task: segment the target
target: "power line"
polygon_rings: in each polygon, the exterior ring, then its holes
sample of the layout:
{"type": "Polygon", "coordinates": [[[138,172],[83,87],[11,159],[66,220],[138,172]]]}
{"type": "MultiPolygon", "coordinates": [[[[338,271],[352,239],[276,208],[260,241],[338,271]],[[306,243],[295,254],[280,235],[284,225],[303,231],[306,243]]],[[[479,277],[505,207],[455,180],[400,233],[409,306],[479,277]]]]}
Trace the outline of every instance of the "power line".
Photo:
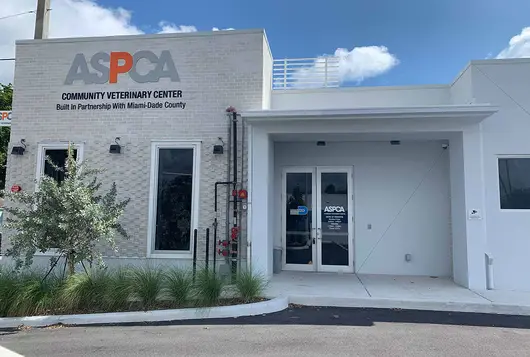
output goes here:
{"type": "Polygon", "coordinates": [[[36,13],[36,10],[30,10],[32,11],[28,11],[11,15],[6,16],[2,17],[0,17],[0,20],[6,19],[14,17],[16,17],[27,14],[36,13]]]}

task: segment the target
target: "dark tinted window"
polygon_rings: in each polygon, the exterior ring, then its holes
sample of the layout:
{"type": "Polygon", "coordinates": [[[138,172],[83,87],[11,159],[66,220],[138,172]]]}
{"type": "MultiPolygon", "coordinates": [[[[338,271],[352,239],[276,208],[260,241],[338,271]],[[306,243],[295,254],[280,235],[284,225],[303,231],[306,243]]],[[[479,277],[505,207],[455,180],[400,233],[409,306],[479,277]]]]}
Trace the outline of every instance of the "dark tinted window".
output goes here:
{"type": "MultiPolygon", "coordinates": [[[[46,149],[44,154],[45,154],[44,174],[48,176],[53,178],[60,183],[64,181],[65,173],[65,168],[68,156],[68,150],[64,149],[46,149]],[[57,170],[46,158],[48,157],[52,162],[55,166],[63,170],[57,170]]],[[[74,150],[74,158],[77,159],[77,150],[74,150]]]]}
{"type": "Polygon", "coordinates": [[[286,264],[312,264],[313,258],[313,246],[311,233],[312,221],[312,173],[287,173],[286,176],[286,230],[286,264]]]}
{"type": "Polygon", "coordinates": [[[507,158],[505,159],[499,159],[499,175],[500,201],[501,209],[530,209],[530,158],[507,158]]]}
{"type": "Polygon", "coordinates": [[[194,152],[192,148],[178,149],[159,149],[159,155],[157,201],[156,225],[155,250],[190,250],[191,234],[193,171],[194,152]]]}

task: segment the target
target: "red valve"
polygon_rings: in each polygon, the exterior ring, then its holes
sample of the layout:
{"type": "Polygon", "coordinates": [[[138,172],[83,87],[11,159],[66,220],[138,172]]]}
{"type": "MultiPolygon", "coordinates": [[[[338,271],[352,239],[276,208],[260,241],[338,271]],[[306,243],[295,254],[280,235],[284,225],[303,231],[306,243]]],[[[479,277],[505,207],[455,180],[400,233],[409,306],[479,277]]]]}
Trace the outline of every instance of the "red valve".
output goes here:
{"type": "Polygon", "coordinates": [[[11,188],[11,192],[16,193],[21,191],[23,189],[18,185],[13,185],[11,188]]]}
{"type": "Polygon", "coordinates": [[[232,196],[236,197],[237,195],[238,197],[238,191],[236,190],[232,190],[232,196]]]}
{"type": "Polygon", "coordinates": [[[228,256],[229,253],[228,250],[223,250],[221,251],[220,249],[219,254],[224,256],[226,256],[224,257],[228,256]]]}

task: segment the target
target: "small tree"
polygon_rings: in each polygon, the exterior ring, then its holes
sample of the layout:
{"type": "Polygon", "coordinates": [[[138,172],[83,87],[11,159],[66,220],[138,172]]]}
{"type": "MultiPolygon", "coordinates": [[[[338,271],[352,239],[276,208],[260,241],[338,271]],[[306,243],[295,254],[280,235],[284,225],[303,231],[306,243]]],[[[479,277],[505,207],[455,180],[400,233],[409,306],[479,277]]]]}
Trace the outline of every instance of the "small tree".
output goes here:
{"type": "Polygon", "coordinates": [[[12,232],[11,247],[7,250],[6,255],[14,258],[17,268],[31,265],[36,251],[44,252],[54,249],[58,252],[51,260],[51,271],[61,257],[65,257],[69,275],[74,273],[75,264],[84,262],[103,264],[98,244],[103,241],[107,243],[116,251],[115,237],[117,233],[128,239],[128,235],[118,221],[130,199],[118,202],[115,182],[107,194],[98,195],[101,185],[96,175],[103,171],[84,167],[84,163],[77,163],[74,157],[73,149],[69,147],[65,169],[57,167],[48,156],[46,160],[58,171],[64,171],[64,180],[59,182],[45,175],[40,178],[36,192],[24,191],[15,193],[5,192],[7,218],[5,227],[12,232]]]}

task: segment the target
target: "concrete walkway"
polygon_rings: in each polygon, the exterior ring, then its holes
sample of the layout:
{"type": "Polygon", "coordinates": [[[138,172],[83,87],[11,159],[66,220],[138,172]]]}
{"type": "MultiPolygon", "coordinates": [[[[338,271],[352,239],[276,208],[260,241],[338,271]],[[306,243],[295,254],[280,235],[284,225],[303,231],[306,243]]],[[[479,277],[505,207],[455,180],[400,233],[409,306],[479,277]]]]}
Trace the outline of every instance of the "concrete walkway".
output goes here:
{"type": "Polygon", "coordinates": [[[267,297],[285,296],[289,298],[289,302],[294,304],[320,306],[390,308],[447,311],[491,313],[517,315],[530,315],[530,292],[478,291],[473,291],[457,285],[451,280],[446,278],[376,275],[364,275],[294,272],[284,272],[273,276],[267,289],[267,297]]]}

